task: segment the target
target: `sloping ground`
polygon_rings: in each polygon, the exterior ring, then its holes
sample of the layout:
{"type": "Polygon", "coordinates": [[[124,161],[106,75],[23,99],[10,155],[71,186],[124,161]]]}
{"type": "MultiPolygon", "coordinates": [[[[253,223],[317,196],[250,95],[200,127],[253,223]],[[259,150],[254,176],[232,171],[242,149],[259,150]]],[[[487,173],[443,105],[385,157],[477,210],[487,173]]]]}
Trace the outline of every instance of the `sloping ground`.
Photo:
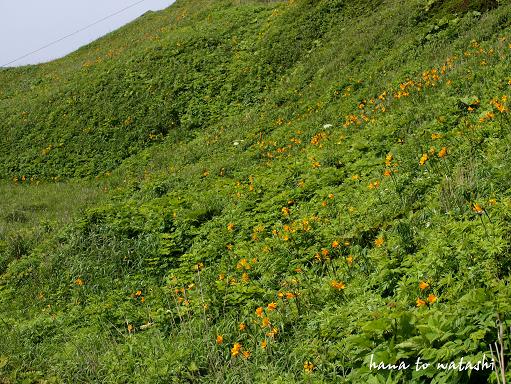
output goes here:
{"type": "MultiPolygon", "coordinates": [[[[141,20],[62,60],[42,66],[0,72],[2,82],[2,172],[22,193],[48,187],[52,177],[86,177],[91,185],[103,188],[104,197],[62,230],[56,231],[21,257],[3,256],[10,262],[0,278],[0,377],[5,382],[104,382],[163,383],[202,382],[253,383],[333,382],[472,383],[497,382],[492,370],[443,369],[436,364],[490,359],[489,345],[497,340],[497,319],[510,323],[509,258],[511,207],[509,156],[509,116],[511,36],[510,5],[479,1],[346,2],[338,1],[273,3],[179,2],[165,11],[144,16],[141,20]],[[370,362],[410,365],[408,369],[370,369],[370,362]],[[52,73],[63,77],[56,83],[27,84],[52,73]],[[417,357],[431,366],[416,371],[417,357]],[[107,61],[108,52],[125,49],[107,61]]],[[[510,351],[507,337],[502,346],[510,351]]]]}
{"type": "Polygon", "coordinates": [[[2,148],[2,175],[48,179],[60,176],[90,176],[114,169],[124,159],[136,153],[151,143],[160,141],[171,132],[183,131],[187,133],[226,114],[241,109],[235,105],[255,103],[265,80],[269,80],[267,69],[258,67],[251,60],[252,43],[235,40],[255,36],[269,10],[265,6],[249,5],[228,10],[212,1],[185,7],[179,4],[159,13],[149,13],[138,20],[64,59],[37,67],[2,71],[2,79],[7,85],[1,92],[2,148]]]}

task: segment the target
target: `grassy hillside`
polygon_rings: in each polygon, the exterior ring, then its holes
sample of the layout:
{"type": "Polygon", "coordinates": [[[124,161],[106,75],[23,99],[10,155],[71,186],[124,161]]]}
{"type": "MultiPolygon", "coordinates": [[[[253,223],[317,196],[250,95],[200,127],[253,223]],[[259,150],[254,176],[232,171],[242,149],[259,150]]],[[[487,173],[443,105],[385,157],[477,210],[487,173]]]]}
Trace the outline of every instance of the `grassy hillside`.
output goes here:
{"type": "Polygon", "coordinates": [[[276,2],[180,0],[166,10],[148,15],[54,63],[0,70],[0,367],[0,383],[479,383],[503,381],[499,369],[459,369],[459,362],[491,360],[490,345],[501,344],[507,365],[510,350],[511,190],[510,148],[511,46],[511,5],[491,0],[408,1],[329,0],[276,2]],[[371,362],[409,366],[405,369],[371,369],[371,362]],[[446,370],[436,365],[454,361],[458,367],[446,370]],[[431,365],[416,371],[417,358],[431,365]]]}

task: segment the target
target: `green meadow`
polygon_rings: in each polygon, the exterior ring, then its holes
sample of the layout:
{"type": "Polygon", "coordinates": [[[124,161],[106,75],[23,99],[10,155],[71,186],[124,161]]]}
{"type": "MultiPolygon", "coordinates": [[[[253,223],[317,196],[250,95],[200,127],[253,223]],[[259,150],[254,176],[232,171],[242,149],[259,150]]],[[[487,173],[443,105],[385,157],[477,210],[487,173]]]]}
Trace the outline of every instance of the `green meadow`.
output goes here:
{"type": "Polygon", "coordinates": [[[497,0],[292,0],[286,1],[178,0],[166,10],[150,13],[61,59],[41,65],[0,69],[0,384],[37,383],[356,383],[510,383],[508,364],[511,348],[511,4],[497,0]]]}

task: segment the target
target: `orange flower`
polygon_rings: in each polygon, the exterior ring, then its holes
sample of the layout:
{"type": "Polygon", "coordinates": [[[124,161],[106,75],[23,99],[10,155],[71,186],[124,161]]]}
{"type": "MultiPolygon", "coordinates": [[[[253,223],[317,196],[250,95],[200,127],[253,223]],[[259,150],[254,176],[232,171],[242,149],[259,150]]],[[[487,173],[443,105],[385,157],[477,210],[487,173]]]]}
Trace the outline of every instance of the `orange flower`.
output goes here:
{"type": "Polygon", "coordinates": [[[290,300],[296,297],[296,295],[295,294],[291,292],[287,292],[286,294],[286,298],[289,300],[290,300]]]}
{"type": "Polygon", "coordinates": [[[322,249],[321,254],[322,252],[322,255],[326,257],[327,255],[328,257],[329,253],[328,249],[322,249]]]}
{"type": "Polygon", "coordinates": [[[328,195],[329,199],[334,199],[334,194],[331,193],[328,195]]]}
{"type": "Polygon", "coordinates": [[[386,155],[385,164],[386,166],[390,166],[393,159],[393,155],[392,153],[388,153],[390,154],[386,155]]]}
{"type": "Polygon", "coordinates": [[[241,269],[245,269],[250,270],[251,268],[250,264],[249,264],[247,259],[245,258],[243,258],[237,263],[236,268],[240,270],[241,269]]]}
{"type": "Polygon", "coordinates": [[[496,117],[495,116],[493,112],[488,112],[483,116],[479,119],[480,124],[481,123],[483,123],[488,120],[492,120],[496,117]]]}
{"type": "Polygon", "coordinates": [[[278,334],[278,329],[275,327],[273,327],[271,331],[267,333],[266,332],[266,336],[273,338],[278,334]]]}
{"type": "Polygon", "coordinates": [[[263,309],[262,307],[258,307],[256,310],[256,314],[258,317],[262,317],[263,315],[263,309]]]}
{"type": "Polygon", "coordinates": [[[136,291],[135,296],[137,296],[137,297],[141,295],[142,293],[142,291],[141,290],[137,290],[137,293],[136,291]]]}
{"type": "Polygon", "coordinates": [[[227,228],[230,232],[231,231],[234,229],[234,225],[233,223],[229,223],[227,226],[227,228]]]}
{"type": "Polygon", "coordinates": [[[231,349],[231,354],[234,358],[235,357],[240,354],[239,353],[241,349],[241,344],[237,342],[238,343],[235,343],[231,349]]]}
{"type": "Polygon", "coordinates": [[[430,304],[432,304],[436,302],[437,300],[437,296],[433,294],[431,294],[428,296],[428,300],[430,304]]]}
{"type": "Polygon", "coordinates": [[[290,213],[290,209],[286,207],[283,207],[282,209],[282,213],[284,216],[288,216],[290,213]]]}
{"type": "Polygon", "coordinates": [[[384,243],[384,239],[381,235],[380,237],[376,238],[374,242],[375,246],[377,247],[381,247],[384,243]]]}
{"type": "Polygon", "coordinates": [[[344,283],[340,281],[339,282],[335,280],[331,282],[331,286],[336,289],[338,290],[342,290],[346,287],[344,283]]]}
{"type": "Polygon", "coordinates": [[[442,138],[442,135],[437,133],[432,133],[431,135],[431,139],[434,140],[436,140],[442,138]]]}
{"type": "Polygon", "coordinates": [[[346,260],[349,266],[351,266],[353,263],[353,255],[352,257],[351,255],[347,257],[346,260]]]}
{"type": "Polygon", "coordinates": [[[223,343],[223,337],[222,335],[218,335],[216,338],[216,342],[219,346],[220,345],[223,343]]]}
{"type": "Polygon", "coordinates": [[[244,272],[242,275],[242,279],[244,282],[248,282],[250,279],[248,273],[244,272]]]}
{"type": "Polygon", "coordinates": [[[446,156],[447,154],[447,148],[445,147],[441,147],[443,148],[439,151],[438,156],[438,157],[442,158],[446,156]]]}
{"type": "Polygon", "coordinates": [[[494,105],[497,110],[502,113],[508,112],[508,110],[506,106],[498,101],[499,100],[495,98],[490,101],[490,104],[494,105]]]}
{"type": "Polygon", "coordinates": [[[473,206],[472,210],[479,215],[481,215],[485,212],[484,208],[481,207],[478,203],[474,203],[473,206]]]}
{"type": "Polygon", "coordinates": [[[386,177],[390,177],[391,175],[391,171],[387,169],[384,171],[384,176],[386,177]]]}
{"type": "Polygon", "coordinates": [[[335,248],[337,248],[339,246],[339,242],[337,241],[333,241],[332,243],[332,247],[335,248]]]}
{"type": "Polygon", "coordinates": [[[85,284],[83,280],[81,278],[77,278],[74,283],[79,286],[83,286],[85,284]]]}
{"type": "Polygon", "coordinates": [[[264,317],[262,321],[262,326],[265,327],[269,326],[270,325],[270,321],[268,317],[264,317]]]}
{"type": "Polygon", "coordinates": [[[204,268],[204,264],[201,262],[197,263],[194,267],[194,268],[196,271],[200,271],[204,268]]]}
{"type": "Polygon", "coordinates": [[[422,166],[427,162],[428,158],[428,154],[426,153],[424,153],[420,159],[419,162],[420,165],[422,166]]]}
{"type": "Polygon", "coordinates": [[[251,356],[251,353],[248,351],[243,351],[242,353],[244,358],[247,359],[251,356]]]}
{"type": "Polygon", "coordinates": [[[313,372],[314,368],[314,364],[308,361],[307,360],[305,363],[304,361],[304,369],[307,374],[309,374],[313,372]]]}
{"type": "Polygon", "coordinates": [[[263,340],[261,343],[261,347],[262,349],[266,349],[267,348],[267,344],[266,340],[263,340]]]}
{"type": "Polygon", "coordinates": [[[246,324],[242,322],[242,323],[239,324],[239,329],[240,331],[244,331],[246,328],[246,324]]]}
{"type": "Polygon", "coordinates": [[[426,304],[427,303],[423,300],[419,298],[417,298],[416,302],[416,306],[419,307],[425,306],[426,304]]]}
{"type": "Polygon", "coordinates": [[[422,291],[426,289],[430,286],[429,283],[425,282],[426,281],[422,281],[419,283],[419,287],[421,290],[422,291]]]}
{"type": "Polygon", "coordinates": [[[269,311],[272,311],[276,309],[277,307],[277,303],[273,302],[269,304],[268,303],[268,307],[267,305],[269,311]]]}

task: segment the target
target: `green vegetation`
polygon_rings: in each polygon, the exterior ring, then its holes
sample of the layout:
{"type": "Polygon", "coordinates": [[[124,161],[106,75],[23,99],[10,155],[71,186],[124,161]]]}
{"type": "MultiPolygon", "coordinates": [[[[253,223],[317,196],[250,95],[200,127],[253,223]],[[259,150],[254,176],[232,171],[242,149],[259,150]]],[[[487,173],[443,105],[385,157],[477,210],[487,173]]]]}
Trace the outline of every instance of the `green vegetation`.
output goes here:
{"type": "Polygon", "coordinates": [[[511,153],[510,117],[511,95],[511,5],[496,1],[466,0],[433,1],[299,0],[286,2],[183,0],[160,12],[147,14],[133,23],[53,63],[0,71],[0,286],[0,383],[485,383],[496,383],[501,371],[436,369],[438,363],[491,359],[490,345],[498,341],[498,321],[504,324],[503,348],[507,360],[511,345],[508,331],[511,320],[511,168],[506,165],[511,153]],[[370,370],[370,362],[411,365],[405,370],[370,370]],[[417,357],[432,366],[415,371],[417,357]]]}
{"type": "Polygon", "coordinates": [[[0,184],[0,213],[0,273],[5,272],[7,266],[12,260],[24,257],[39,243],[43,242],[49,233],[59,229],[70,222],[72,218],[80,209],[84,209],[92,201],[99,202],[101,190],[78,182],[64,184],[60,183],[44,184],[39,183],[35,186],[0,184]]]}

